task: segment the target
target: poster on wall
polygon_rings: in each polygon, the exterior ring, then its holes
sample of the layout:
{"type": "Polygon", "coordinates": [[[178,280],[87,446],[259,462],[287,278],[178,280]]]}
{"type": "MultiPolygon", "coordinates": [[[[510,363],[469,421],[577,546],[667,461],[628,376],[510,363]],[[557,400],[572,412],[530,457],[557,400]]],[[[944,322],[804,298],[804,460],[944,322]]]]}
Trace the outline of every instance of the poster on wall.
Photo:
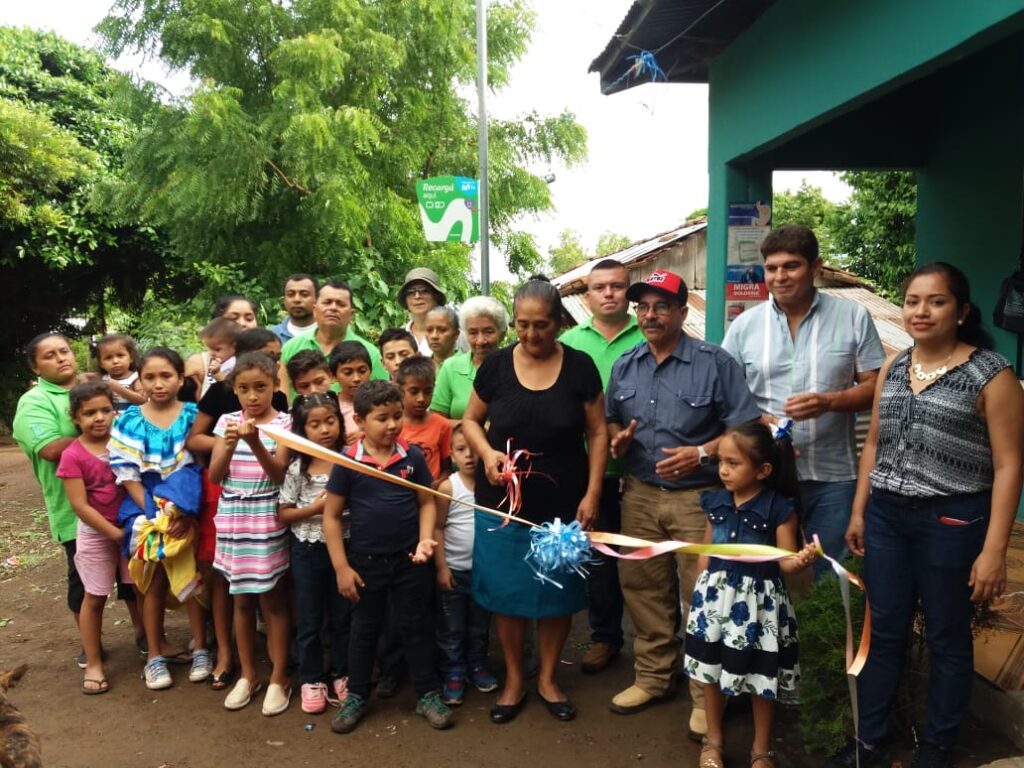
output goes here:
{"type": "Polygon", "coordinates": [[[761,242],[770,230],[771,218],[771,208],[769,203],[761,201],[730,203],[729,208],[726,277],[725,318],[726,328],[743,312],[768,298],[764,277],[764,267],[760,252],[761,242]]]}
{"type": "Polygon", "coordinates": [[[416,191],[425,236],[428,241],[441,241],[478,242],[479,236],[478,181],[467,177],[445,176],[417,180],[416,191]]]}

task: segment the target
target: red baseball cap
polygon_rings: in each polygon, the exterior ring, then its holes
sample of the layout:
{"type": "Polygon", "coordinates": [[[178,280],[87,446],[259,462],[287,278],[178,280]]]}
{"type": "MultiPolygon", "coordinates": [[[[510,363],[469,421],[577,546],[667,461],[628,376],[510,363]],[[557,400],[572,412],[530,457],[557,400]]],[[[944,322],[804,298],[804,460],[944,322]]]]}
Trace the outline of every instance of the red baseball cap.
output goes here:
{"type": "Polygon", "coordinates": [[[688,291],[686,283],[680,275],[666,270],[656,270],[641,282],[632,284],[627,291],[627,299],[631,301],[638,301],[643,292],[652,290],[660,293],[671,299],[679,301],[681,305],[687,305],[688,291]]]}

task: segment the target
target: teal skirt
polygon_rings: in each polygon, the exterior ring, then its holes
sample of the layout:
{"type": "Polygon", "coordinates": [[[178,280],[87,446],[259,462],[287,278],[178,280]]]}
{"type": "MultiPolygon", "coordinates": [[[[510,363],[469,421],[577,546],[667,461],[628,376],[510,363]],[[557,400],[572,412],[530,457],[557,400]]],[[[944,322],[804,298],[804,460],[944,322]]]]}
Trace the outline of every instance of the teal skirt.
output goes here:
{"type": "Polygon", "coordinates": [[[496,528],[501,522],[493,516],[477,511],[475,515],[475,529],[472,574],[473,597],[479,605],[496,614],[529,618],[546,618],[571,615],[586,606],[586,586],[584,578],[572,572],[552,574],[551,578],[561,586],[541,581],[524,559],[530,548],[530,527],[513,521],[502,528],[496,528]]]}

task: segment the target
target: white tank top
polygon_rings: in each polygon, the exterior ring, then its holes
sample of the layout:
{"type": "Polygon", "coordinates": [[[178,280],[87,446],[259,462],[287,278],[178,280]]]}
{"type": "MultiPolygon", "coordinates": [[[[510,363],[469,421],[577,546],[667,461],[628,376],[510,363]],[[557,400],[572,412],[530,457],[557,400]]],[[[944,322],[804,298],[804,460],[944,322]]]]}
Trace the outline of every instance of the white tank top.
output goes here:
{"type": "Polygon", "coordinates": [[[449,568],[453,570],[468,571],[472,570],[472,557],[475,526],[474,527],[475,508],[471,505],[475,500],[474,492],[466,487],[457,471],[450,476],[452,484],[452,496],[459,501],[450,503],[445,526],[445,554],[449,568]]]}

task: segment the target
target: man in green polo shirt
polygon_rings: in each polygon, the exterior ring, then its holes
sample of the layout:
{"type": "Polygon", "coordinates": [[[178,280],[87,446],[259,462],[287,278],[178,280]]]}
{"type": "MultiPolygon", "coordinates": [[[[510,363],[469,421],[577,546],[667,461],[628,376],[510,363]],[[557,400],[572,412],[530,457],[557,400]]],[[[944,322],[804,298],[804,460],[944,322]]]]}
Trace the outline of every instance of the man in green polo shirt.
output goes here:
{"type": "MultiPolygon", "coordinates": [[[[594,360],[606,388],[615,361],[622,353],[645,341],[636,319],[630,312],[626,293],[629,283],[627,269],[614,259],[604,259],[595,264],[589,275],[586,297],[592,317],[561,335],[562,343],[588,354],[594,360]]],[[[602,671],[619,655],[623,642],[622,618],[623,614],[623,598],[619,582],[617,564],[613,558],[597,554],[602,561],[591,569],[588,582],[589,598],[589,617],[592,633],[592,645],[581,662],[581,670],[590,673],[602,671]]],[[[620,488],[622,473],[621,462],[609,456],[604,480],[598,517],[593,529],[618,533],[621,529],[620,488]]]]}
{"type": "MultiPolygon", "coordinates": [[[[307,349],[318,350],[327,357],[335,345],[342,341],[357,341],[367,349],[372,363],[371,379],[387,380],[388,376],[382,365],[379,352],[375,346],[354,332],[350,325],[354,312],[351,287],[343,280],[329,280],[319,286],[314,311],[314,318],[317,325],[316,330],[292,338],[283,346],[281,354],[280,376],[282,383],[286,383],[293,399],[296,394],[287,375],[285,365],[297,352],[307,349]]],[[[336,383],[332,388],[337,391],[339,387],[336,383]]]]}
{"type": "Polygon", "coordinates": [[[69,390],[75,383],[77,371],[75,357],[66,339],[59,334],[47,333],[36,337],[29,342],[27,349],[30,367],[38,378],[38,383],[19,398],[13,425],[13,436],[30,461],[34,475],[41,486],[53,539],[64,546],[68,564],[68,607],[78,618],[85,591],[74,565],[77,518],[65,493],[62,480],[57,477],[56,472],[60,457],[66,447],[75,440],[78,433],[70,415],[69,390]]]}

